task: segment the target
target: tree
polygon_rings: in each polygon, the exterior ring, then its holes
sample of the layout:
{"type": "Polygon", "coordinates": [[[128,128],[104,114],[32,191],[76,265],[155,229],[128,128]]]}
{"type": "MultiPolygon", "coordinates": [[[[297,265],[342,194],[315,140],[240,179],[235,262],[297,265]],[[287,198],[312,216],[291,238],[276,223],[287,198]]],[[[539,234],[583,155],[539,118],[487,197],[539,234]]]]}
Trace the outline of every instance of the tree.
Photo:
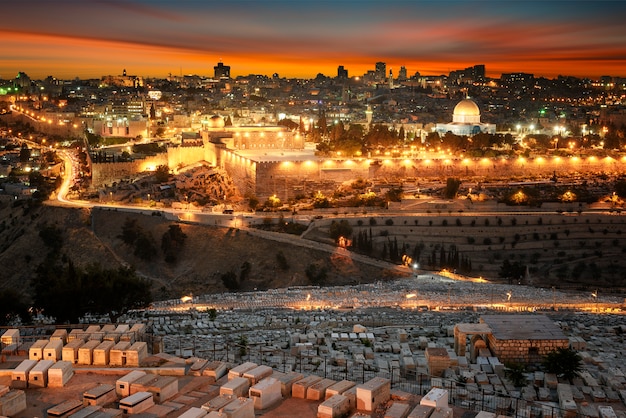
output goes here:
{"type": "Polygon", "coordinates": [[[144,230],[138,225],[137,219],[126,218],[122,226],[122,233],[118,236],[125,244],[129,245],[133,245],[138,237],[144,230]]]}
{"type": "Polygon", "coordinates": [[[548,373],[553,373],[561,377],[570,381],[576,376],[577,376],[582,369],[582,358],[579,353],[569,348],[558,348],[558,349],[549,353],[546,356],[543,361],[543,366],[548,373]]]}
{"type": "Polygon", "coordinates": [[[246,336],[245,335],[241,335],[239,339],[237,344],[239,347],[239,356],[242,357],[246,355],[247,351],[248,344],[248,340],[246,336]]]}
{"type": "Polygon", "coordinates": [[[32,319],[28,310],[28,306],[17,292],[12,289],[6,289],[0,292],[0,325],[4,326],[13,324],[18,317],[21,323],[28,323],[32,319]]]}
{"type": "Polygon", "coordinates": [[[309,264],[305,270],[305,274],[312,284],[317,285],[322,285],[325,283],[327,276],[327,271],[326,267],[320,267],[315,264],[309,264]]]}
{"type": "Polygon", "coordinates": [[[276,259],[279,266],[282,270],[288,270],[290,266],[286,258],[286,257],[282,251],[279,251],[276,255],[276,259]]]}
{"type": "Polygon", "coordinates": [[[168,230],[163,234],[161,242],[161,248],[165,256],[165,261],[172,263],[176,261],[178,255],[185,243],[186,235],[178,224],[173,224],[175,225],[170,225],[168,230]]]}
{"type": "Polygon", "coordinates": [[[134,246],[134,255],[144,260],[151,260],[157,253],[157,249],[156,244],[151,234],[143,229],[138,223],[136,219],[126,218],[124,223],[122,226],[122,233],[118,237],[126,244],[130,246],[134,246]]]}
{"type": "Polygon", "coordinates": [[[350,238],[352,234],[352,228],[347,220],[342,220],[338,222],[333,220],[330,226],[329,231],[330,237],[336,242],[338,242],[339,238],[342,237],[346,238],[350,238]]]}
{"type": "Polygon", "coordinates": [[[259,204],[260,203],[258,198],[255,196],[249,196],[248,201],[248,205],[251,210],[254,211],[256,210],[259,204]]]}
{"type": "Polygon", "coordinates": [[[525,374],[526,371],[524,366],[516,363],[506,364],[505,371],[505,376],[510,380],[514,387],[518,388],[526,385],[527,381],[525,374]]]}
{"type": "Polygon", "coordinates": [[[507,259],[505,259],[500,269],[499,273],[499,277],[508,278],[510,282],[513,279],[519,279],[523,277],[526,272],[526,266],[520,262],[516,261],[512,263],[507,259]]]}
{"type": "Polygon", "coordinates": [[[169,168],[168,166],[164,164],[165,165],[159,165],[156,169],[154,175],[156,182],[160,183],[164,183],[168,181],[169,179],[169,168]]]}
{"type": "Polygon", "coordinates": [[[444,197],[447,199],[451,199],[455,198],[458,192],[461,183],[460,179],[456,178],[448,178],[446,184],[446,186],[444,190],[444,197]]]}
{"type": "Polygon", "coordinates": [[[614,187],[616,194],[621,198],[626,198],[626,179],[620,179],[615,182],[614,187]]]}
{"type": "Polygon", "coordinates": [[[239,289],[239,284],[237,280],[237,275],[232,271],[230,271],[225,273],[221,276],[222,284],[230,291],[235,291],[239,289]]]}
{"type": "Polygon", "coordinates": [[[151,260],[157,253],[157,249],[156,244],[152,236],[149,232],[144,231],[136,238],[135,244],[134,255],[144,260],[151,260]]]}
{"type": "Polygon", "coordinates": [[[75,323],[87,313],[98,314],[107,314],[113,323],[129,309],[135,309],[147,306],[152,300],[150,282],[145,279],[138,277],[133,269],[122,267],[115,269],[104,269],[98,264],[88,265],[85,269],[77,268],[70,259],[63,264],[47,260],[38,267],[33,283],[35,289],[34,306],[43,310],[44,314],[54,317],[58,323],[68,322],[75,323]]]}
{"type": "Polygon", "coordinates": [[[403,191],[402,187],[393,187],[387,191],[386,196],[387,201],[396,202],[400,202],[402,201],[402,197],[403,191]]]}
{"type": "Polygon", "coordinates": [[[58,252],[63,244],[62,232],[61,229],[54,225],[47,225],[39,231],[39,235],[42,240],[47,247],[53,252],[58,252]]]}

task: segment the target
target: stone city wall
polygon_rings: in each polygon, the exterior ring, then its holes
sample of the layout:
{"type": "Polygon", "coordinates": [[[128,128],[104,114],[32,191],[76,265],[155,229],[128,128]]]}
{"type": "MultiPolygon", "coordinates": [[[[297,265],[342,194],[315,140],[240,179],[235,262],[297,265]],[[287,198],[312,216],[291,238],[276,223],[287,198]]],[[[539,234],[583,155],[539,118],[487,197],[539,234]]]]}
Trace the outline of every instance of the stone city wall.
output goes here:
{"type": "Polygon", "coordinates": [[[175,169],[180,168],[202,161],[206,160],[206,148],[201,145],[199,146],[189,146],[169,147],[167,150],[167,157],[169,169],[175,169]]]}
{"type": "Polygon", "coordinates": [[[92,186],[97,187],[133,177],[138,173],[146,171],[152,171],[160,165],[168,165],[167,153],[161,153],[154,156],[150,156],[143,159],[138,159],[131,162],[101,163],[94,163],[92,166],[92,186]]]}
{"type": "Polygon", "coordinates": [[[242,196],[251,195],[256,195],[257,171],[256,172],[257,163],[246,158],[226,151],[223,155],[222,162],[224,169],[228,172],[239,192],[242,196]]]}

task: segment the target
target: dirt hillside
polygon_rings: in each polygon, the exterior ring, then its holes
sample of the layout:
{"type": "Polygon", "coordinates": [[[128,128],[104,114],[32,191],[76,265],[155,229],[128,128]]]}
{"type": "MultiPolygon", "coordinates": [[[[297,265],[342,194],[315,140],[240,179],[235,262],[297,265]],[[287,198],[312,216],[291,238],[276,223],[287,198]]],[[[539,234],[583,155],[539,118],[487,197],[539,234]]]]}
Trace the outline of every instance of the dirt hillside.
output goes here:
{"type": "Polygon", "coordinates": [[[176,263],[167,263],[160,247],[162,237],[172,223],[159,216],[146,216],[110,210],[70,209],[46,206],[34,208],[15,207],[5,204],[0,209],[2,230],[0,234],[0,261],[3,267],[0,271],[0,288],[14,287],[28,293],[29,287],[25,286],[36,273],[36,269],[44,260],[49,250],[39,236],[39,231],[47,225],[53,225],[62,230],[62,253],[80,266],[95,262],[112,269],[124,265],[133,266],[139,274],[153,280],[156,299],[175,298],[189,293],[198,294],[227,291],[221,277],[228,272],[234,272],[241,290],[262,289],[311,284],[304,270],[311,265],[328,270],[326,283],[343,284],[374,281],[388,274],[383,269],[354,263],[344,257],[251,236],[246,231],[208,226],[179,224],[187,237],[176,263]],[[126,219],[136,219],[139,226],[150,234],[158,248],[157,255],[150,261],[143,260],[133,254],[134,250],[119,238],[126,219]],[[282,253],[287,266],[279,264],[277,256],[282,253]],[[249,264],[248,273],[241,279],[245,263],[249,264]]]}

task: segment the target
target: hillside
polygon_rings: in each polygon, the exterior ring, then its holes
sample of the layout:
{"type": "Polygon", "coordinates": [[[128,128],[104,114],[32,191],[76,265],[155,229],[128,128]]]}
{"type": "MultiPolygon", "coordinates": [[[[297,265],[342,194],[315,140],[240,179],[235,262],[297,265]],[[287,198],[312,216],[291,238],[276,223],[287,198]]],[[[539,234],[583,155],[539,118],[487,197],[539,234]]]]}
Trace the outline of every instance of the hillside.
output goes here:
{"type": "MultiPolygon", "coordinates": [[[[351,218],[347,219],[352,226],[353,242],[359,234],[367,236],[373,248],[371,255],[389,259],[391,246],[399,248],[399,256],[406,254],[423,269],[436,270],[449,267],[451,257],[471,262],[471,270],[468,275],[476,277],[481,276],[493,281],[517,283],[517,279],[510,280],[498,277],[504,262],[521,267],[523,284],[545,287],[578,288],[593,287],[612,288],[617,292],[626,287],[626,279],[622,274],[626,266],[626,216],[605,213],[561,213],[517,214],[513,212],[506,214],[475,214],[465,212],[433,215],[423,213],[419,216],[398,216],[351,218]]],[[[318,228],[308,234],[306,238],[322,240],[329,235],[329,221],[319,222],[318,228]]],[[[455,268],[461,269],[458,260],[455,268]]]]}
{"type": "MultiPolygon", "coordinates": [[[[125,220],[134,219],[142,229],[149,232],[158,248],[163,235],[173,223],[160,216],[147,216],[103,209],[70,209],[48,206],[30,208],[6,201],[0,205],[0,288],[15,288],[26,294],[31,293],[28,285],[49,251],[38,234],[46,226],[54,225],[62,231],[61,253],[79,266],[97,262],[110,269],[123,265],[133,266],[139,274],[152,280],[155,299],[177,298],[190,293],[199,294],[226,291],[222,277],[230,271],[237,279],[240,291],[312,284],[305,271],[312,265],[327,270],[326,284],[364,283],[397,276],[398,272],[381,263],[380,267],[361,263],[337,252],[332,253],[253,236],[248,231],[203,225],[179,224],[187,238],[176,263],[167,263],[160,249],[151,261],[142,260],[133,254],[134,250],[119,238],[125,220]],[[284,256],[281,268],[280,253],[284,256]]],[[[442,254],[450,254],[452,249],[463,259],[471,261],[471,275],[497,280],[504,261],[522,266],[531,274],[524,277],[525,284],[576,288],[594,287],[611,288],[618,292],[626,286],[626,282],[621,273],[626,266],[622,256],[626,249],[626,217],[602,214],[482,215],[460,214],[382,217],[349,217],[354,239],[359,233],[369,235],[373,243],[373,256],[380,257],[387,245],[387,260],[392,243],[420,264],[421,269],[440,270],[442,254]]],[[[331,219],[316,220],[306,235],[307,240],[329,243],[329,227],[331,219]]]]}
{"type": "Polygon", "coordinates": [[[326,283],[343,284],[372,281],[390,274],[383,269],[352,262],[344,257],[250,236],[245,231],[199,225],[179,224],[187,237],[176,264],[166,263],[160,250],[153,260],[145,261],[133,255],[133,250],[118,237],[126,220],[133,217],[145,231],[149,231],[158,248],[163,234],[172,223],[159,216],[146,216],[109,210],[68,209],[48,206],[34,208],[12,207],[7,203],[0,208],[0,245],[0,261],[3,267],[0,273],[0,289],[11,287],[29,293],[28,283],[49,252],[38,233],[45,225],[54,225],[61,229],[63,242],[61,252],[79,266],[91,263],[99,263],[108,268],[115,268],[121,265],[132,265],[139,274],[154,281],[155,298],[176,298],[190,293],[199,294],[225,291],[222,274],[233,271],[240,282],[240,290],[262,289],[311,284],[304,271],[311,264],[328,269],[326,283]],[[281,267],[277,259],[279,252],[284,255],[288,268],[281,267]],[[246,278],[240,281],[242,268],[246,262],[250,264],[246,278]]]}

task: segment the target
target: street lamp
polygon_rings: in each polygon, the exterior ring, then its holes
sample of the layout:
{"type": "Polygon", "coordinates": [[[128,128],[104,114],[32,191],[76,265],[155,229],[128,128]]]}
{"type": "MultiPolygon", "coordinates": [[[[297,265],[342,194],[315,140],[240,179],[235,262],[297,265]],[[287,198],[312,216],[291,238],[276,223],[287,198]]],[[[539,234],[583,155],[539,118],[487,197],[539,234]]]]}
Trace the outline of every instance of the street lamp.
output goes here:
{"type": "Polygon", "coordinates": [[[598,290],[597,289],[590,295],[594,298],[595,306],[595,311],[598,312],[598,290]]]}

